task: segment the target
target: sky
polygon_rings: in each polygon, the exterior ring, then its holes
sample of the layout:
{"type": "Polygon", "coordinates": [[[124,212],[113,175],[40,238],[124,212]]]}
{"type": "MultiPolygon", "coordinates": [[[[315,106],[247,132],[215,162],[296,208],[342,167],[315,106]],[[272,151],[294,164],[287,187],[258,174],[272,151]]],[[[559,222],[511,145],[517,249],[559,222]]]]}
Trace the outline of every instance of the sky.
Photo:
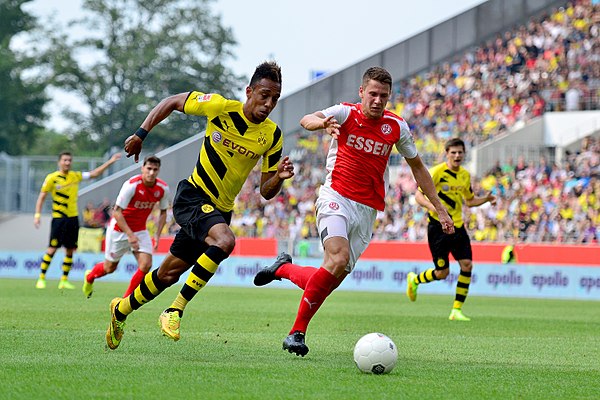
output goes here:
{"type": "MultiPolygon", "coordinates": [[[[486,1],[482,0],[381,0],[370,3],[364,0],[214,0],[212,5],[214,12],[222,15],[222,25],[231,27],[238,45],[235,50],[236,59],[227,64],[236,74],[250,76],[258,64],[265,60],[276,60],[282,67],[283,83],[282,96],[288,95],[310,84],[312,71],[336,72],[402,41],[486,1]]],[[[35,0],[25,6],[27,10],[42,19],[52,14],[63,23],[82,16],[81,0],[35,0]]],[[[49,125],[60,130],[62,121],[55,118],[49,125]]],[[[58,94],[56,102],[67,101],[58,94]]],[[[58,103],[50,106],[57,109],[58,103]]]]}

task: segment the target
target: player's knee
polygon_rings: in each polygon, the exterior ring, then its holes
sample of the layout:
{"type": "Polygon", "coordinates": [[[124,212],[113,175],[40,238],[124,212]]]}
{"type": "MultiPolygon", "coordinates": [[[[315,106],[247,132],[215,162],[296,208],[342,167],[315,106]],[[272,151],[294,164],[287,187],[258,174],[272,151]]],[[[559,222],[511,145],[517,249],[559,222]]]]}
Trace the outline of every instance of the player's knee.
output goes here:
{"type": "Polygon", "coordinates": [[[225,233],[221,234],[217,237],[211,237],[212,240],[207,240],[208,245],[213,245],[220,248],[224,252],[228,255],[232,253],[234,249],[235,245],[235,237],[230,230],[225,233]]]}

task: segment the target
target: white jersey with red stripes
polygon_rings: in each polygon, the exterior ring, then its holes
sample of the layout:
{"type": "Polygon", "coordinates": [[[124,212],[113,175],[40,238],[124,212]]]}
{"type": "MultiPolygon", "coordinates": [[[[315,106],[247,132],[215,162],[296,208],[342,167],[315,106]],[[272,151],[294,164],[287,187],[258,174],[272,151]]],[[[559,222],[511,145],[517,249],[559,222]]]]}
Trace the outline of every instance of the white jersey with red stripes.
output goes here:
{"type": "Polygon", "coordinates": [[[385,197],[389,183],[388,161],[392,152],[392,146],[396,146],[399,153],[406,158],[415,158],[418,154],[414,141],[408,125],[404,119],[387,110],[380,119],[368,119],[363,113],[361,104],[340,103],[321,111],[326,117],[333,116],[341,126],[339,130],[340,134],[337,140],[332,140],[328,152],[326,166],[328,174],[324,185],[332,188],[345,197],[383,212],[385,204],[385,197]]]}
{"type": "MultiPolygon", "coordinates": [[[[116,205],[122,209],[122,213],[128,226],[135,232],[146,230],[146,222],[156,203],[159,203],[160,210],[167,210],[169,203],[169,186],[162,180],[157,178],[154,186],[148,187],[144,185],[141,175],[136,175],[124,183],[117,197],[116,205]]],[[[122,232],[113,216],[112,217],[109,224],[115,231],[122,232]]]]}

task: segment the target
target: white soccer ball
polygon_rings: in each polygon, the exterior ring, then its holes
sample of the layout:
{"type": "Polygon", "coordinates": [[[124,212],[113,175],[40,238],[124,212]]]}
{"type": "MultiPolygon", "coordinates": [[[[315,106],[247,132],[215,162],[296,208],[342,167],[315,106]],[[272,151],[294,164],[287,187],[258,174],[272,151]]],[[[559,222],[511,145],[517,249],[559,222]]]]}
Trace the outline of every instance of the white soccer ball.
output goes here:
{"type": "Polygon", "coordinates": [[[393,370],[397,362],[398,355],[395,343],[386,335],[379,333],[369,333],[358,340],[354,349],[354,360],[357,367],[362,373],[385,374],[393,370]]]}

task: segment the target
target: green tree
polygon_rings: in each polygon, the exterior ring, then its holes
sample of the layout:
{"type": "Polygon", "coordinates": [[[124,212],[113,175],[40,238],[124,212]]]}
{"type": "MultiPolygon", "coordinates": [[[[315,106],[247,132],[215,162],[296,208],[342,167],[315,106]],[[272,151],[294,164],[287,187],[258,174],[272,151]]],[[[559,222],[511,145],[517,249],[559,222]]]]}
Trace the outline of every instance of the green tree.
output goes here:
{"type": "MultiPolygon", "coordinates": [[[[82,34],[74,34],[46,32],[51,41],[47,57],[53,68],[52,85],[77,95],[89,110],[87,115],[67,109],[63,113],[77,128],[76,136],[83,135],[91,146],[105,150],[113,146],[121,146],[125,138],[137,129],[152,106],[166,96],[195,89],[232,96],[242,88],[243,76],[237,76],[223,65],[233,56],[232,49],[236,43],[231,30],[222,26],[220,16],[211,14],[210,0],[187,1],[183,0],[85,0],[83,6],[87,17],[75,22],[82,34]]],[[[177,114],[155,128],[147,140],[146,147],[156,149],[174,144],[202,130],[200,118],[190,123],[187,115],[177,114]]]]}
{"type": "Polygon", "coordinates": [[[12,51],[11,44],[16,35],[34,30],[36,21],[34,17],[22,10],[22,5],[31,0],[0,0],[0,150],[12,155],[22,154],[30,148],[42,126],[45,116],[43,108],[47,101],[46,95],[44,93],[45,83],[31,72],[36,64],[35,58],[19,51],[12,51]]]}

